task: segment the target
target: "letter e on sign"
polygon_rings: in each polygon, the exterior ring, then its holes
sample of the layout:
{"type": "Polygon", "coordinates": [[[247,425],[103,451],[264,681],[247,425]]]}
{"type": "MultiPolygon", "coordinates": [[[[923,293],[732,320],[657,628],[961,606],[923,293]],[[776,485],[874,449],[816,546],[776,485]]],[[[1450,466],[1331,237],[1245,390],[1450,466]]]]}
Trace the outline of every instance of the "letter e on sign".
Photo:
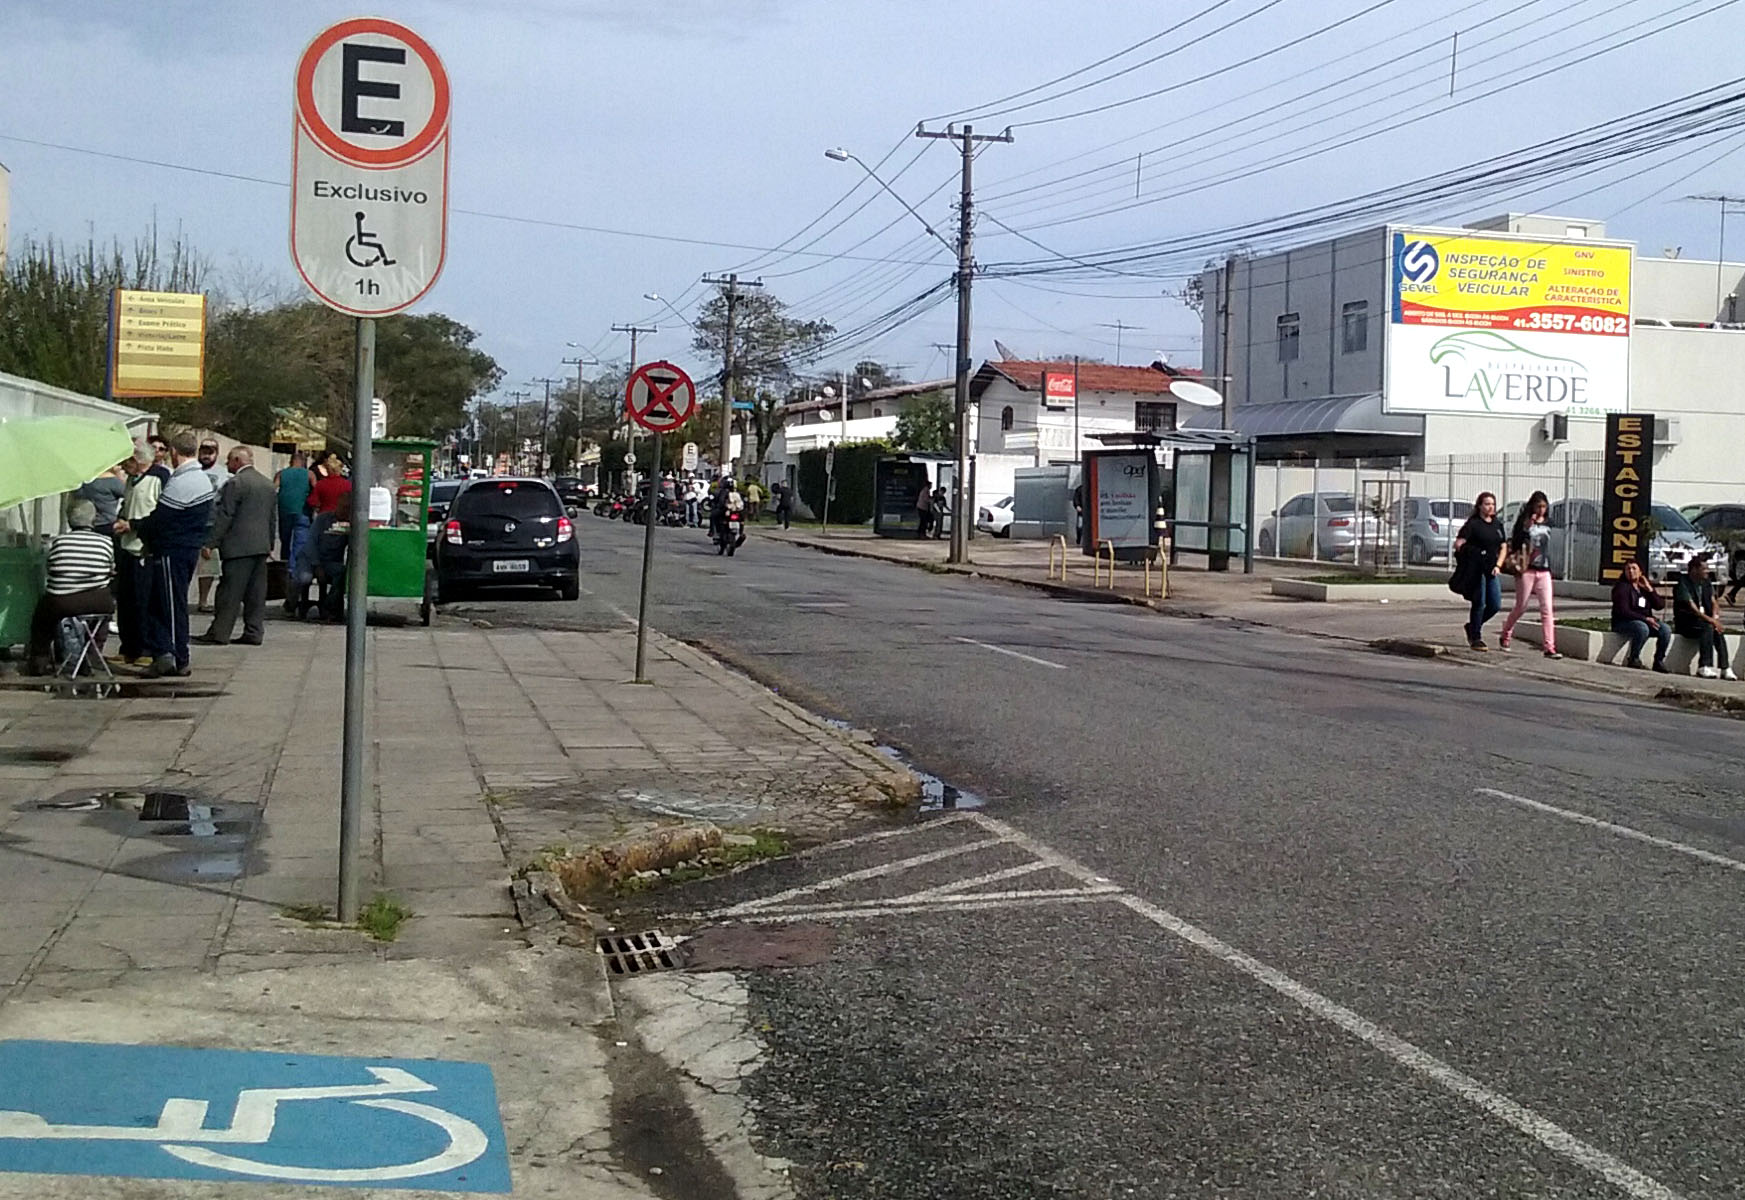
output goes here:
{"type": "Polygon", "coordinates": [[[384,316],[410,307],[433,287],[445,260],[450,102],[449,80],[439,58],[425,40],[402,24],[379,18],[355,18],[322,30],[304,52],[295,69],[291,245],[294,264],[310,289],[327,305],[355,316],[384,316]]]}

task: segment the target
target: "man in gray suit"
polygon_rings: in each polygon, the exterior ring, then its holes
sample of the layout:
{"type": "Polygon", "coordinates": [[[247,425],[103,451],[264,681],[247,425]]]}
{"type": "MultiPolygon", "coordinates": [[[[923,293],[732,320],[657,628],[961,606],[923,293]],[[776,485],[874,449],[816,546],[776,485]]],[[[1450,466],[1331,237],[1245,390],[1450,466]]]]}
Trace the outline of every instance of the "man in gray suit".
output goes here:
{"type": "Polygon", "coordinates": [[[274,542],[278,499],[272,482],[253,467],[252,451],[241,445],[230,451],[227,464],[232,475],[220,493],[214,509],[214,521],[204,554],[209,557],[216,551],[221,560],[222,574],[217,591],[214,619],[207,632],[194,640],[205,645],[229,645],[239,611],[244,625],[240,644],[257,645],[262,644],[267,596],[267,562],[274,542]]]}

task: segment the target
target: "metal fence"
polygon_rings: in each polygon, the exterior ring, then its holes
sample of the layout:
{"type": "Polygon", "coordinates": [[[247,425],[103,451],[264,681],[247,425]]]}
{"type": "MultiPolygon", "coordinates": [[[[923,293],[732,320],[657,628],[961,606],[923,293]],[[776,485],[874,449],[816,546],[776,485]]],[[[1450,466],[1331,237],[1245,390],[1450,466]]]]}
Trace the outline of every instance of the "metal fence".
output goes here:
{"type": "Polygon", "coordinates": [[[1545,456],[1525,454],[1456,455],[1430,459],[1291,460],[1259,463],[1256,468],[1257,552],[1263,556],[1393,566],[1447,562],[1454,537],[1479,493],[1489,491],[1498,497],[1499,513],[1508,527],[1530,494],[1542,490],[1550,499],[1554,566],[1562,578],[1594,582],[1598,578],[1602,451],[1566,451],[1545,456]]]}

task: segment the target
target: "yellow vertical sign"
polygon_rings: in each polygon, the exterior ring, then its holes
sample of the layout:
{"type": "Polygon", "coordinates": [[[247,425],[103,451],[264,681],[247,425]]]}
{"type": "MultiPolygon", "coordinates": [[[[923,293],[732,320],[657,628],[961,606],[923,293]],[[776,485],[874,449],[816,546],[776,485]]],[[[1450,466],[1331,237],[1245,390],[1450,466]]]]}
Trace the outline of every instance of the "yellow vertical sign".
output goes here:
{"type": "Polygon", "coordinates": [[[203,394],[205,298],[202,294],[148,292],[117,289],[112,297],[110,394],[116,397],[152,397],[199,396],[203,394]]]}

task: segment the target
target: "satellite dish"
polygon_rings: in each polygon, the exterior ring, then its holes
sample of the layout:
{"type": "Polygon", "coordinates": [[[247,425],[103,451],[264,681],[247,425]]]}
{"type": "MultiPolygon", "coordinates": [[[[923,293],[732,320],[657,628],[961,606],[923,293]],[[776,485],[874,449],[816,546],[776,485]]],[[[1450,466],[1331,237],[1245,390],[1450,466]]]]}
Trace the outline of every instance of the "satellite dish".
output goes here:
{"type": "Polygon", "coordinates": [[[994,345],[1003,360],[1007,361],[1016,360],[1018,357],[1014,352],[998,339],[994,339],[994,345]]]}
{"type": "Polygon", "coordinates": [[[1185,379],[1176,379],[1169,385],[1169,390],[1173,396],[1182,401],[1195,406],[1207,408],[1221,407],[1225,399],[1216,389],[1201,383],[1185,379]]]}

